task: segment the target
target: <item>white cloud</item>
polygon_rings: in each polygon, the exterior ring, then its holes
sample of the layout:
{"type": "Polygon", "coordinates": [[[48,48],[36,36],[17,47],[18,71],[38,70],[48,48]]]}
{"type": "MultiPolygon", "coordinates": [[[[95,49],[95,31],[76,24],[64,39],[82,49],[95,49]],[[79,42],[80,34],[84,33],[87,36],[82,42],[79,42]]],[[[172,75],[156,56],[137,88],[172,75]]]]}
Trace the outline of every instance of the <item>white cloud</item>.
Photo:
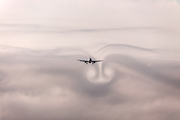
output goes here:
{"type": "Polygon", "coordinates": [[[5,120],[20,120],[24,119],[29,120],[37,120],[42,119],[47,120],[52,119],[56,120],[61,119],[73,119],[82,120],[86,119],[90,120],[109,119],[114,120],[118,119],[141,120],[151,119],[158,120],[163,120],[166,118],[171,118],[174,114],[176,119],[180,117],[176,115],[179,111],[180,106],[179,101],[179,87],[180,83],[179,78],[180,65],[175,58],[169,58],[170,56],[161,51],[144,48],[127,45],[116,45],[109,44],[99,48],[95,48],[99,54],[98,58],[104,58],[103,64],[88,65],[79,62],[75,59],[83,58],[87,57],[81,49],[69,48],[61,48],[53,50],[41,51],[37,51],[24,49],[20,49],[8,47],[2,47],[5,51],[0,55],[1,60],[0,65],[1,66],[0,73],[0,119],[5,120]],[[90,69],[95,71],[98,77],[90,78],[86,74],[90,69]],[[111,69],[114,75],[111,79],[107,81],[108,75],[104,70],[111,69]],[[67,51],[72,54],[66,55],[62,54],[67,51]],[[103,67],[101,71],[99,71],[99,67],[103,67]]]}

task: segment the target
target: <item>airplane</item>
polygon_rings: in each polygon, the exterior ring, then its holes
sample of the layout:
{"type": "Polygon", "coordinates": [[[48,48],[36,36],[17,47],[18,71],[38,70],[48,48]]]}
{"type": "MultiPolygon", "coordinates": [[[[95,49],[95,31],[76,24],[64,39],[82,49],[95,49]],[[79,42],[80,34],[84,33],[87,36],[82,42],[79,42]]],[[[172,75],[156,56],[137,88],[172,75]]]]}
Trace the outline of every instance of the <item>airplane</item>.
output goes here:
{"type": "Polygon", "coordinates": [[[92,60],[92,58],[87,59],[89,60],[79,60],[77,61],[84,62],[87,64],[90,63],[95,64],[93,63],[104,61],[102,60],[92,60]]]}

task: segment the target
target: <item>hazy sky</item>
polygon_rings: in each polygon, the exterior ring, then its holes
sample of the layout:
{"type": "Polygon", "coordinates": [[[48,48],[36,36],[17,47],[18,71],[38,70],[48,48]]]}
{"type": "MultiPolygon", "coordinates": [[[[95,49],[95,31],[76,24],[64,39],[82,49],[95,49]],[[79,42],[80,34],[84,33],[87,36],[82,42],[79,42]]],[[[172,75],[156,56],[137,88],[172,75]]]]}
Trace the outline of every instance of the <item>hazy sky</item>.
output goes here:
{"type": "Polygon", "coordinates": [[[180,0],[95,0],[12,0],[0,0],[0,120],[180,120],[180,35],[180,0]],[[94,59],[102,59],[103,63],[98,63],[94,65],[87,65],[76,60],[79,59],[86,59],[90,56],[94,59]]]}
{"type": "Polygon", "coordinates": [[[87,45],[86,46],[99,42],[108,43],[128,44],[152,48],[167,47],[170,49],[176,49],[180,48],[179,38],[180,40],[180,3],[175,0],[105,0],[97,0],[95,1],[89,0],[28,0],[0,0],[0,41],[2,45],[7,45],[19,47],[38,48],[52,48],[62,46],[87,45]]]}

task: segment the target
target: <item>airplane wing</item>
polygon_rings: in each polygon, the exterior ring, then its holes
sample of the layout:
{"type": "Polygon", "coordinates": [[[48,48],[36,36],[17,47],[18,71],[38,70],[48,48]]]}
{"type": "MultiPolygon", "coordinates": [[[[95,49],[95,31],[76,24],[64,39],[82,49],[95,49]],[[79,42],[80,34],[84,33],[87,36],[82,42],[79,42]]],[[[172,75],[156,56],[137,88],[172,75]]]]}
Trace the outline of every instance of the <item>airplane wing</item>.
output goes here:
{"type": "Polygon", "coordinates": [[[91,61],[94,63],[104,61],[102,60],[97,60],[95,61],[91,61]]]}
{"type": "Polygon", "coordinates": [[[89,61],[85,60],[78,60],[78,61],[87,63],[89,61]]]}

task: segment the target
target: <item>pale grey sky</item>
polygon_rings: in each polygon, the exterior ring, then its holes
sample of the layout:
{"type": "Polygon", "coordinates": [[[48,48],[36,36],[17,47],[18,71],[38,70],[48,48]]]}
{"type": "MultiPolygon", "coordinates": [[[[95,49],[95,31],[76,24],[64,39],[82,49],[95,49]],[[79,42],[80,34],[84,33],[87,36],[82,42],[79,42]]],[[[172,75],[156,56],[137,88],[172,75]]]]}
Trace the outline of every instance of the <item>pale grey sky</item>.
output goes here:
{"type": "Polygon", "coordinates": [[[171,49],[178,49],[180,46],[179,42],[180,36],[179,31],[180,33],[180,3],[174,0],[170,1],[164,0],[100,0],[93,1],[87,0],[25,0],[5,0],[7,1],[0,0],[0,31],[0,43],[4,45],[16,46],[16,47],[39,48],[52,48],[61,46],[88,45],[100,42],[110,43],[129,44],[143,47],[156,48],[163,47],[167,47],[171,49]]]}

